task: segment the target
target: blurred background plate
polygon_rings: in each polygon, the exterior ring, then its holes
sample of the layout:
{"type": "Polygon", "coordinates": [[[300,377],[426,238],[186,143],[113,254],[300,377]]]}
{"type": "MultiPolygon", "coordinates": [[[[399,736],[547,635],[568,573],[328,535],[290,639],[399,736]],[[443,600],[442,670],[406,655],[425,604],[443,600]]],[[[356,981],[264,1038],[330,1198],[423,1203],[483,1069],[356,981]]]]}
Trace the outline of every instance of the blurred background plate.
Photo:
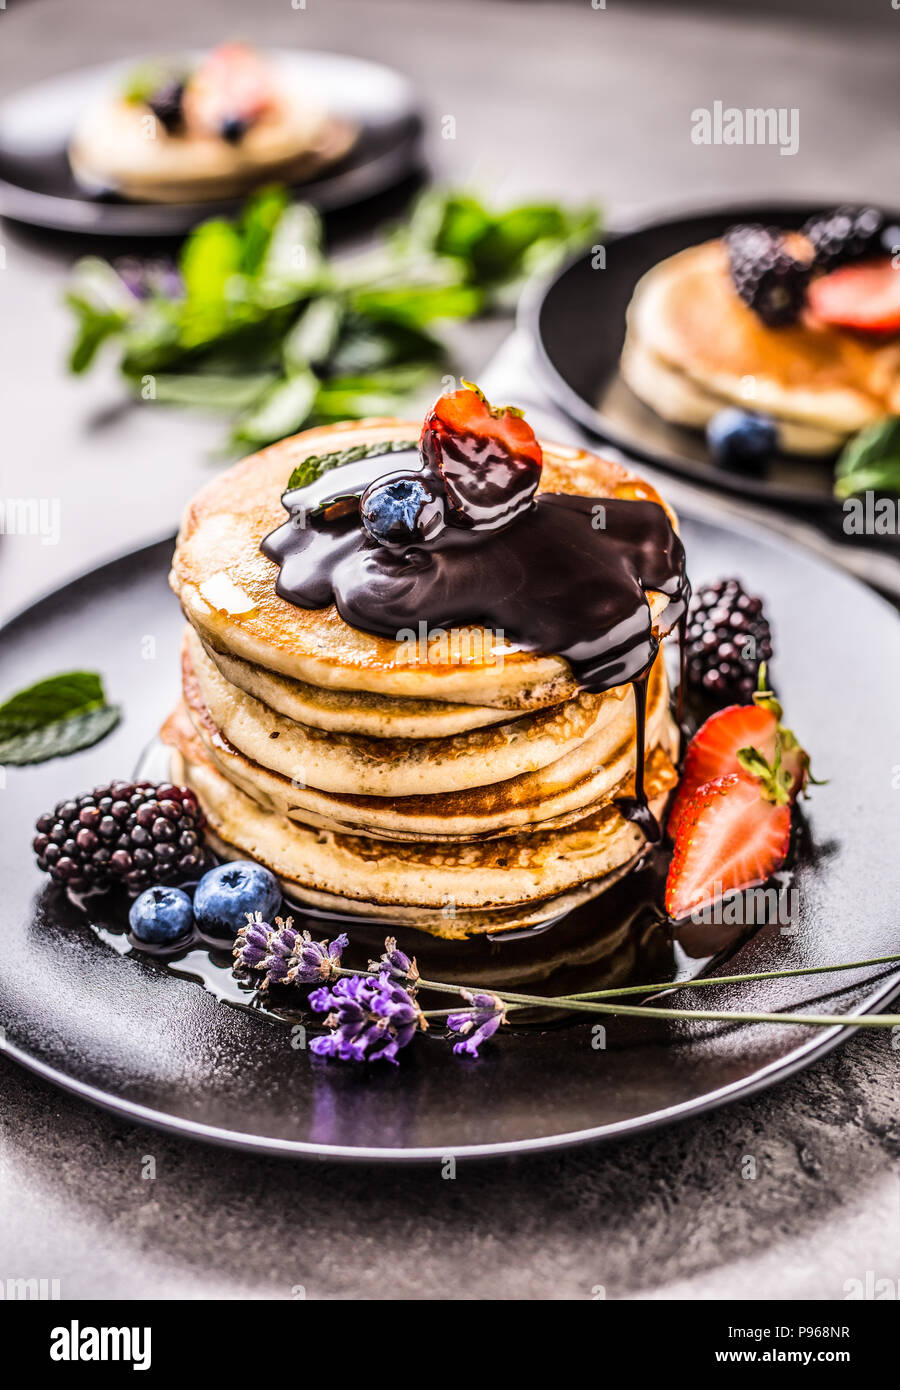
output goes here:
{"type": "MultiPolygon", "coordinates": [[[[60,800],[132,770],[178,694],[178,651],[183,619],[165,581],[173,542],[167,540],[95,570],[37,603],[3,629],[4,690],[14,690],[53,671],[82,667],[100,670],[110,699],[125,706],[123,722],[103,743],[65,759],[7,771],[0,806],[1,939],[0,1042],[7,1055],[56,1084],[127,1117],[191,1136],[267,1153],[396,1161],[552,1148],[658,1126],[748,1094],[808,1064],[847,1034],[846,1029],[607,1019],[605,1047],[597,1047],[594,1021],[502,1029],[477,1061],[456,1057],[436,1029],[402,1054],[400,1066],[355,1067],[318,1058],[295,1046],[288,1026],[221,1001],[194,979],[177,978],[145,956],[125,956],[126,938],[98,939],[85,919],[36,869],[30,846],[35,818],[60,800]]],[[[894,611],[866,588],[784,540],[738,524],[704,521],[682,513],[682,529],[695,585],[732,573],[764,598],[774,628],[776,683],[791,722],[812,753],[814,772],[829,782],[815,788],[805,810],[805,848],[794,869],[792,921],[760,927],[729,959],[726,974],[851,961],[896,952],[900,865],[896,852],[897,794],[891,784],[898,737],[895,692],[900,682],[900,631],[894,611]]],[[[836,976],[772,980],[707,992],[707,1001],[731,1009],[849,1012],[883,1006],[900,982],[897,972],[869,968],[836,976]]],[[[669,977],[668,968],[633,955],[640,982],[669,977]]],[[[705,958],[715,928],[703,927],[698,947],[665,948],[705,958]]],[[[881,1057],[888,1044],[880,1033],[868,1041],[881,1057]]],[[[555,927],[537,938],[551,955],[555,927]]]]}
{"type": "Polygon", "coordinates": [[[719,490],[783,506],[800,506],[819,514],[820,519],[841,519],[841,508],[832,495],[834,458],[813,458],[777,454],[758,474],[726,470],[713,464],[703,432],[668,423],[631,393],[619,374],[619,363],[625,332],[625,315],[637,282],[652,266],[686,248],[720,236],[735,223],[753,222],[798,229],[811,215],[825,210],[821,204],[752,204],[712,210],[643,225],[606,238],[606,266],[602,269],[593,267],[591,250],[574,259],[523,307],[523,320],[536,341],[541,371],[557,404],[593,434],[642,459],[719,490]]]}
{"type": "MultiPolygon", "coordinates": [[[[127,202],[112,196],[90,197],[74,180],[65,150],[81,109],[116,86],[142,60],[139,54],[134,59],[91,67],[32,85],[0,104],[0,215],[45,228],[90,234],[145,237],[182,235],[206,216],[237,213],[243,199],[173,205],[127,202]]],[[[358,127],[358,137],[346,156],[294,191],[325,212],[342,208],[387,189],[417,169],[420,163],[421,123],[413,83],[388,67],[349,56],[273,48],[266,54],[289,68],[298,85],[316,105],[358,127]]]]}

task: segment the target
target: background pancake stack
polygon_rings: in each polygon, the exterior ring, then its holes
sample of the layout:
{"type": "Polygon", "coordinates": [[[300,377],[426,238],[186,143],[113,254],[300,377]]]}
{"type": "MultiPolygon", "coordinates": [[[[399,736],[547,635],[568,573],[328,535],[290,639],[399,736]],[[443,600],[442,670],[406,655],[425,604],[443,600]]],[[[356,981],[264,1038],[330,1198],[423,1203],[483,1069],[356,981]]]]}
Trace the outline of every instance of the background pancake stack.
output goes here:
{"type": "Polygon", "coordinates": [[[621,363],[623,377],[636,396],[669,421],[703,429],[718,411],[729,405],[765,413],[778,420],[780,445],[789,453],[831,455],[862,428],[900,410],[900,349],[896,340],[867,341],[861,336],[805,321],[770,328],[738,297],[729,271],[727,251],[722,241],[712,241],[682,251],[658,263],[639,280],[627,312],[627,331],[621,363]]]}
{"type": "MultiPolygon", "coordinates": [[[[395,420],[309,431],[246,460],[203,489],[186,513],[174,559],[171,580],[188,620],[182,654],[183,701],[162,731],[173,750],[173,777],[194,787],[206,812],[214,848],[225,855],[255,858],[276,872],[290,896],[312,906],[408,924],[445,938],[508,929],[546,920],[608,887],[642,856],[645,837],[615,804],[635,790],[635,705],[629,684],[594,695],[577,690],[569,666],[557,657],[536,655],[479,629],[430,634],[413,647],[348,627],[333,608],[304,611],[275,594],[277,567],[258,550],[262,537],[285,521],[280,499],[292,470],[303,457],[364,443],[415,438],[418,426],[395,420]]],[[[651,487],[616,465],[577,451],[544,445],[543,489],[660,501],[651,487]]],[[[649,678],[645,770],[649,806],[660,815],[673,784],[677,739],[661,652],[649,678]]],[[[660,635],[668,631],[665,596],[647,597],[660,635]]]]}

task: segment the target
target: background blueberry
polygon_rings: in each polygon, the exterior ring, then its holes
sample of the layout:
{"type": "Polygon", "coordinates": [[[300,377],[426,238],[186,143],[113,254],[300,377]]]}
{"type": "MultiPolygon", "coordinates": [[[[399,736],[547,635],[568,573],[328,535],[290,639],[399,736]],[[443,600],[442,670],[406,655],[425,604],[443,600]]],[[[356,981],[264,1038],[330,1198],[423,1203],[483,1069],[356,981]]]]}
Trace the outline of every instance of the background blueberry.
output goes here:
{"type": "Polygon", "coordinates": [[[234,936],[240,927],[245,925],[247,913],[260,912],[264,919],[270,920],[280,907],[282,896],[280,885],[274,875],[260,865],[251,861],[234,861],[219,865],[202,877],[195,891],[193,909],[197,926],[207,934],[218,936],[234,936]]]}
{"type": "Polygon", "coordinates": [[[129,922],[133,935],[139,940],[150,943],[159,944],[172,942],[191,931],[193,924],[193,911],[191,901],[187,894],[180,889],[163,886],[154,886],[141,893],[132,904],[129,913],[129,922]]]}
{"type": "Polygon", "coordinates": [[[778,436],[776,424],[770,417],[729,407],[717,413],[709,422],[706,433],[708,446],[714,462],[719,466],[750,470],[759,468],[768,461],[777,450],[778,436]]]}
{"type": "Polygon", "coordinates": [[[431,539],[443,528],[444,518],[443,499],[420,478],[402,476],[374,482],[364,493],[360,503],[360,516],[367,533],[383,547],[400,547],[422,543],[431,539]]]}
{"type": "Polygon", "coordinates": [[[247,131],[248,125],[247,121],[237,116],[229,116],[222,122],[221,129],[222,138],[228,142],[234,144],[238,143],[247,131]]]}

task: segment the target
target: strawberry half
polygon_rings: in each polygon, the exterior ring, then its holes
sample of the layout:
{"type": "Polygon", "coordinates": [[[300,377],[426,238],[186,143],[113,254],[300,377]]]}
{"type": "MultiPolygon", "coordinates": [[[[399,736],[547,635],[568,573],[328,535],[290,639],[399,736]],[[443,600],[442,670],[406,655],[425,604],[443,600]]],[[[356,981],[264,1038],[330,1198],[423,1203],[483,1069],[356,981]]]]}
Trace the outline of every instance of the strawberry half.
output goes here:
{"type": "Polygon", "coordinates": [[[754,695],[754,704],[745,706],[733,705],[716,712],[697,731],[686,752],[680,784],[669,813],[667,830],[673,841],[677,838],[685,811],[697,789],[714,778],[746,768],[748,764],[743,754],[760,756],[759,768],[764,771],[767,765],[775,768],[790,801],[794,801],[809,777],[809,759],[792,732],[781,724],[782,708],[772,693],[764,689],[766,670],[764,663],[760,669],[760,688],[754,695]]]}
{"type": "Polygon", "coordinates": [[[733,704],[712,715],[698,730],[687,749],[679,787],[671,808],[668,821],[668,832],[673,840],[677,837],[683,816],[696,792],[700,787],[718,777],[741,771],[737,755],[740,749],[750,746],[757,748],[770,762],[774,759],[777,722],[774,712],[758,705],[742,706],[733,704]]]}
{"type": "Polygon", "coordinates": [[[695,790],[683,811],[665,890],[665,908],[671,918],[678,920],[720,898],[724,893],[765,883],[785,860],[790,840],[791,814],[790,803],[777,804],[768,798],[760,781],[744,771],[718,777],[695,790]]]}
{"type": "Polygon", "coordinates": [[[521,411],[513,407],[492,408],[478,388],[464,380],[462,388],[439,398],[425,420],[420,440],[420,450],[427,465],[441,477],[449,505],[449,518],[453,524],[474,529],[494,529],[506,524],[530,505],[539,484],[542,466],[542,449],[521,411]]]}
{"type": "Polygon", "coordinates": [[[811,282],[808,288],[808,304],[815,317],[822,322],[837,327],[875,334],[886,335],[900,332],[900,270],[895,270],[890,258],[845,266],[811,282]]]}

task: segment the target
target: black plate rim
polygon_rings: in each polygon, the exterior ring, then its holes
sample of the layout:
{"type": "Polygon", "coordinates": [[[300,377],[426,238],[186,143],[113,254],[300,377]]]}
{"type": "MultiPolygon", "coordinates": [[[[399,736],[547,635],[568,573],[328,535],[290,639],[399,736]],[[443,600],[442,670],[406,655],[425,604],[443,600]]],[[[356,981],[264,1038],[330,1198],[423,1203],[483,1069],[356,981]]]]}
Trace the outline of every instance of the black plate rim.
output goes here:
{"type": "MultiPolygon", "coordinates": [[[[531,341],[541,382],[567,414],[583,427],[592,437],[638,459],[716,491],[784,506],[800,506],[829,515],[840,515],[842,505],[832,497],[728,473],[723,470],[714,473],[684,456],[645,444],[637,437],[619,429],[574,390],[552,361],[545,344],[541,322],[545,305],[565,276],[591,253],[590,247],[575,253],[549,275],[540,277],[525,289],[517,314],[517,327],[531,341]]],[[[770,220],[779,216],[810,216],[841,201],[828,199],[778,200],[771,202],[760,199],[744,203],[682,203],[667,217],[639,217],[614,224],[599,235],[604,246],[640,234],[650,233],[698,218],[721,217],[741,221],[770,220]]],[[[897,214],[888,209],[888,216],[896,220],[897,214]]]]}
{"type": "MultiPolygon", "coordinates": [[[[20,224],[58,232],[102,237],[169,238],[182,236],[206,217],[234,215],[241,208],[243,197],[196,203],[162,204],[131,202],[106,204],[40,192],[0,177],[0,217],[20,224]],[[150,220],[155,212],[160,220],[156,225],[138,225],[142,213],[150,220]]],[[[327,168],[309,182],[289,185],[287,190],[299,200],[310,201],[321,213],[345,209],[392,186],[423,168],[421,142],[424,125],[415,85],[405,73],[372,59],[352,55],[355,60],[387,71],[405,86],[408,103],[403,132],[393,145],[360,165],[341,171],[339,160],[334,173],[327,168]]],[[[95,69],[121,67],[121,60],[86,65],[95,69]]],[[[62,80],[86,69],[64,71],[45,81],[62,80]]],[[[312,56],[350,57],[317,49],[308,51],[312,56]]],[[[10,101],[40,83],[32,83],[9,94],[10,101]]]]}
{"type": "MultiPolygon", "coordinates": [[[[444,1159],[449,1151],[458,1158],[485,1159],[566,1149],[589,1143],[627,1137],[708,1112],[754,1094],[803,1069],[857,1032],[853,1026],[836,1025],[821,1030],[783,1056],[745,1078],[683,1103],[626,1120],[540,1138],[456,1146],[403,1148],[322,1144],[239,1133],[194,1121],[184,1120],[107,1093],[35,1058],[8,1040],[0,1040],[0,1054],[61,1089],[127,1121],[143,1124],[155,1129],[234,1150],[278,1157],[359,1162],[421,1163],[444,1159]]],[[[18,609],[0,625],[0,640],[10,628],[27,620],[42,605],[66,589],[132,558],[136,560],[166,542],[175,543],[172,531],[137,547],[127,548],[97,565],[87,566],[18,609]]],[[[858,1007],[859,1014],[871,1013],[900,993],[900,972],[891,972],[886,981],[858,1007]]],[[[722,525],[752,540],[768,541],[764,529],[751,522],[729,516],[716,519],[722,525]]],[[[847,583],[862,588],[894,620],[895,610],[885,599],[848,575],[847,583]]],[[[791,545],[813,563],[831,570],[820,557],[797,541],[791,545]]],[[[695,518],[702,523],[710,517],[698,506],[695,518]]],[[[690,505],[681,508],[686,515],[695,515],[695,508],[690,505]]]]}
{"type": "MultiPolygon", "coordinates": [[[[117,1099],[30,1056],[8,1042],[0,1046],[0,1054],[65,1091],[119,1117],[161,1131],[233,1150],[271,1157],[370,1162],[423,1163],[447,1158],[486,1159],[574,1148],[590,1143],[625,1138],[703,1114],[752,1095],[794,1075],[848,1039],[858,1028],[837,1025],[822,1032],[824,1036],[804,1044],[750,1076],[691,1101],[628,1120],[564,1134],[478,1145],[409,1148],[373,1147],[319,1144],[254,1135],[242,1136],[230,1130],[179,1119],[126,1100],[117,1099]]],[[[859,1013],[870,1013],[900,993],[900,976],[894,976],[883,990],[870,997],[859,1013]]]]}

